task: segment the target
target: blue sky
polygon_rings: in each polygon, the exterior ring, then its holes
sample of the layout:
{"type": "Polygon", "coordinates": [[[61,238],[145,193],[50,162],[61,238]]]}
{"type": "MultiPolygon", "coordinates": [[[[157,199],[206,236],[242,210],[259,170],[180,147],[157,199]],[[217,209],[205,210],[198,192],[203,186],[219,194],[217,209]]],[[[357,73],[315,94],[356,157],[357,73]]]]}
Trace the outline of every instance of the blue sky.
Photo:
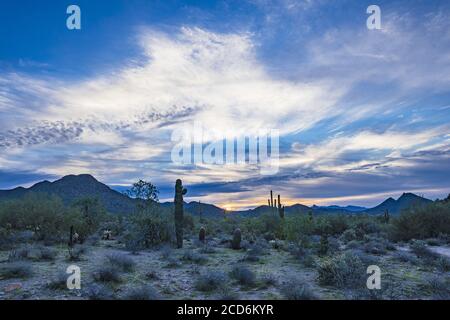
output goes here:
{"type": "Polygon", "coordinates": [[[0,3],[0,188],[6,189],[21,185],[28,186],[43,179],[53,180],[67,174],[90,173],[106,184],[124,187],[141,178],[154,182],[161,190],[161,199],[171,199],[174,179],[181,177],[190,190],[188,199],[214,203],[230,209],[250,207],[265,203],[270,188],[283,196],[285,203],[374,205],[388,196],[398,196],[403,192],[414,192],[431,198],[444,197],[449,193],[450,161],[450,4],[446,1],[335,1],[331,0],[175,1],[19,1],[0,3]],[[280,130],[280,171],[274,176],[262,176],[258,167],[247,165],[176,165],[170,159],[172,132],[196,120],[219,132],[264,128],[280,130]],[[366,9],[371,3],[381,7],[382,30],[368,30],[366,9]],[[81,8],[81,30],[68,30],[66,9],[72,3],[81,8]]]}

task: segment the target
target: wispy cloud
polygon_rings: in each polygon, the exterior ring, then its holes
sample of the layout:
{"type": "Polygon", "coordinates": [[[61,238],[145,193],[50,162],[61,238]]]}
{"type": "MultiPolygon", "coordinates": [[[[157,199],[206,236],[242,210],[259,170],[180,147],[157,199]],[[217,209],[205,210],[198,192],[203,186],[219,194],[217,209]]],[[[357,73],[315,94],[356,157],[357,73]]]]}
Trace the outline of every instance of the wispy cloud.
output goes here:
{"type": "MultiPolygon", "coordinates": [[[[134,37],[142,49],[140,60],[125,61],[120,68],[99,73],[89,78],[72,80],[19,73],[0,73],[0,163],[5,180],[26,164],[32,181],[37,177],[89,172],[108,183],[124,185],[142,177],[155,181],[164,188],[180,175],[192,187],[191,198],[237,206],[248,206],[265,201],[267,188],[276,187],[288,201],[318,202],[375,199],[387,193],[402,190],[445,190],[445,184],[437,178],[450,172],[448,153],[448,110],[428,97],[435,95],[447,95],[450,82],[450,48],[449,23],[442,13],[429,14],[424,17],[404,16],[392,12],[383,16],[383,31],[370,33],[363,25],[359,28],[340,27],[326,29],[322,34],[305,40],[298,49],[304,59],[294,64],[289,76],[273,72],[259,53],[261,36],[250,31],[216,32],[195,27],[183,27],[171,34],[143,26],[134,37]],[[280,129],[282,148],[279,175],[261,178],[257,167],[237,165],[218,166],[201,164],[185,167],[170,163],[170,132],[194,120],[221,132],[238,131],[254,132],[259,128],[280,129]]],[[[274,25],[284,15],[303,17],[318,4],[310,1],[284,1],[267,25],[274,25]]],[[[257,1],[257,5],[265,10],[275,4],[269,1],[257,1]]],[[[18,180],[11,178],[9,185],[15,185],[18,180]]]]}

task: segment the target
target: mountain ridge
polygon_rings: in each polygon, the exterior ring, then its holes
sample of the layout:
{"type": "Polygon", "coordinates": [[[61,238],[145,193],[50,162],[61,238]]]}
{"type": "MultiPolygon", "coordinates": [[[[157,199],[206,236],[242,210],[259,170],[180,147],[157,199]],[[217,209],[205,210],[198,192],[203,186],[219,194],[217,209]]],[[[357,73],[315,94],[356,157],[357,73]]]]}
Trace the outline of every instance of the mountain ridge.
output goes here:
{"type": "MultiPolygon", "coordinates": [[[[96,197],[100,199],[107,210],[112,213],[130,213],[134,211],[137,200],[129,197],[100,182],[96,178],[89,174],[82,174],[78,175],[68,175],[52,182],[46,180],[38,182],[28,188],[18,187],[8,190],[0,190],[0,201],[4,200],[20,198],[31,192],[58,195],[66,205],[71,203],[80,198],[85,197],[96,197]]],[[[393,215],[399,214],[402,210],[413,205],[423,205],[433,202],[430,200],[411,193],[404,193],[396,200],[390,197],[375,207],[369,208],[354,206],[318,206],[314,205],[310,207],[299,203],[285,207],[285,211],[286,215],[307,213],[311,211],[321,214],[339,213],[348,214],[383,214],[386,210],[393,215]]],[[[213,217],[223,216],[225,210],[213,204],[204,203],[196,201],[185,202],[185,207],[186,211],[194,215],[201,215],[213,217]]],[[[231,214],[236,214],[244,216],[258,216],[275,210],[266,205],[262,205],[252,209],[237,211],[227,211],[231,214]]],[[[164,202],[159,204],[164,207],[169,207],[173,206],[173,202],[164,202]]]]}

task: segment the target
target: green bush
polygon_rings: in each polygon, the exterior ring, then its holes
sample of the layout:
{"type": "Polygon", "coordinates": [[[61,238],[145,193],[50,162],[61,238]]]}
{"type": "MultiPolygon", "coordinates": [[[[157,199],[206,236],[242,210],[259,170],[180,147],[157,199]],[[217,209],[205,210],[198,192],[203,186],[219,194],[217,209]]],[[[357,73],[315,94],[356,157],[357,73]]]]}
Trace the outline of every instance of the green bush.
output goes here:
{"type": "Polygon", "coordinates": [[[6,264],[0,267],[0,278],[8,279],[13,278],[28,278],[32,276],[33,275],[33,271],[30,263],[22,261],[16,261],[18,262],[14,262],[6,264]]]}
{"type": "Polygon", "coordinates": [[[133,272],[135,268],[136,264],[134,260],[130,257],[120,253],[114,253],[106,255],[106,258],[109,263],[112,267],[116,268],[124,272],[133,272]]]}
{"type": "Polygon", "coordinates": [[[319,298],[316,295],[308,285],[302,281],[295,279],[290,279],[281,287],[281,292],[286,299],[291,300],[315,300],[319,298]]]}
{"type": "Polygon", "coordinates": [[[414,207],[402,212],[398,217],[393,219],[392,224],[392,228],[390,234],[391,238],[396,241],[407,241],[413,239],[437,238],[441,234],[447,235],[450,234],[450,203],[441,202],[437,201],[426,206],[414,207]]]}
{"type": "Polygon", "coordinates": [[[127,300],[157,300],[162,299],[160,295],[153,286],[147,285],[145,285],[140,287],[131,289],[126,293],[125,298],[127,300]]]}
{"type": "Polygon", "coordinates": [[[207,257],[194,251],[190,249],[186,249],[184,252],[182,258],[181,256],[181,260],[198,264],[203,264],[207,262],[207,257]]]}
{"type": "Polygon", "coordinates": [[[365,282],[366,270],[361,260],[356,256],[348,253],[344,253],[324,260],[323,262],[319,264],[318,271],[319,275],[318,279],[320,284],[334,286],[338,288],[356,288],[365,286],[365,282]]]}
{"type": "MultiPolygon", "coordinates": [[[[96,230],[103,216],[104,211],[98,201],[86,199],[71,207],[65,207],[61,199],[55,196],[36,193],[30,193],[22,198],[3,202],[0,203],[0,225],[5,227],[0,232],[0,243],[2,238],[13,236],[23,231],[30,232],[33,241],[43,241],[50,244],[56,242],[66,242],[70,226],[74,226],[75,231],[79,234],[80,239],[85,239],[88,235],[96,230]]],[[[19,242],[20,238],[15,241],[19,242]]]]}
{"type": "Polygon", "coordinates": [[[230,273],[230,277],[238,281],[239,284],[246,286],[253,286],[255,283],[256,277],[254,273],[248,267],[241,265],[236,265],[231,271],[230,273]]]}
{"type": "Polygon", "coordinates": [[[96,270],[94,271],[93,276],[94,280],[98,282],[105,282],[103,283],[109,282],[119,283],[121,280],[118,270],[116,268],[109,266],[101,266],[96,270]]]}
{"type": "Polygon", "coordinates": [[[144,248],[148,248],[163,244],[172,242],[174,239],[174,229],[173,214],[170,214],[155,206],[151,206],[148,210],[137,214],[131,218],[130,232],[124,237],[126,245],[137,248],[141,247],[144,248]]]}
{"type": "Polygon", "coordinates": [[[208,292],[216,290],[225,287],[227,279],[227,278],[225,274],[219,271],[209,271],[199,276],[196,281],[195,284],[196,289],[200,291],[208,292]]]}

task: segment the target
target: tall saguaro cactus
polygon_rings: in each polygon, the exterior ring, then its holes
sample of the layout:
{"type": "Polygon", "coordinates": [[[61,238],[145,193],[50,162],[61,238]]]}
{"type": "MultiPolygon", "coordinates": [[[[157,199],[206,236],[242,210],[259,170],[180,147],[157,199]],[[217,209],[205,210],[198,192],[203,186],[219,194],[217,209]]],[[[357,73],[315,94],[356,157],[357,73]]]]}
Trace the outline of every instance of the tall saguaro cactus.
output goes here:
{"type": "Polygon", "coordinates": [[[175,209],[175,228],[177,247],[182,249],[183,243],[183,220],[184,216],[183,207],[183,195],[187,194],[187,189],[183,188],[182,181],[179,179],[176,180],[174,201],[175,209]]]}
{"type": "Polygon", "coordinates": [[[281,198],[279,194],[278,196],[278,211],[280,218],[284,219],[284,205],[281,204],[281,198]]]}
{"type": "Polygon", "coordinates": [[[389,223],[390,218],[389,211],[386,209],[384,213],[384,221],[386,224],[389,223]]]}
{"type": "Polygon", "coordinates": [[[273,193],[271,189],[270,194],[270,205],[272,208],[274,204],[273,199],[273,193]]]}
{"type": "Polygon", "coordinates": [[[270,199],[268,199],[268,204],[272,211],[273,212],[278,211],[279,216],[283,219],[284,218],[285,206],[281,204],[281,197],[278,193],[277,199],[274,199],[273,196],[273,192],[274,191],[270,190],[270,199]]]}

